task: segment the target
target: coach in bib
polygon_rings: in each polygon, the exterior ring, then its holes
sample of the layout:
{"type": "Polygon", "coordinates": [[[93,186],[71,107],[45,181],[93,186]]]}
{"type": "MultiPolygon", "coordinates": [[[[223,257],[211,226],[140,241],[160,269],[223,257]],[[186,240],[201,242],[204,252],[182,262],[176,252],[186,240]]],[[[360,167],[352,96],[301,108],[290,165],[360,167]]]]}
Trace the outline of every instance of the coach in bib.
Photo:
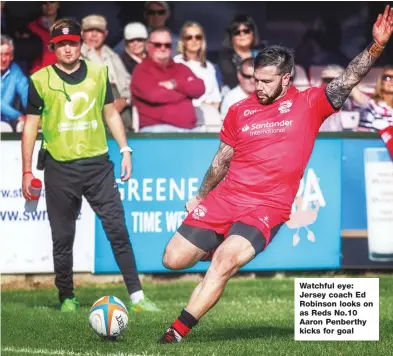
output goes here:
{"type": "Polygon", "coordinates": [[[114,253],[116,261],[123,276],[131,298],[130,311],[155,311],[159,309],[144,296],[136,268],[134,255],[125,223],[124,211],[114,175],[114,166],[109,157],[104,123],[103,118],[118,144],[123,157],[121,164],[122,172],[121,181],[127,181],[130,177],[132,168],[131,157],[132,150],[128,145],[124,127],[120,117],[113,104],[114,100],[108,79],[107,67],[79,59],[81,50],[80,24],[70,19],[60,19],[54,23],[50,30],[51,38],[51,50],[56,54],[57,64],[45,67],[32,75],[29,86],[27,116],[22,138],[23,184],[23,193],[26,199],[30,199],[29,186],[34,177],[32,173],[32,155],[39,126],[41,123],[44,138],[39,161],[45,168],[46,203],[52,232],[54,267],[56,276],[55,283],[58,288],[62,311],[76,311],[79,304],[74,295],[72,274],[73,260],[73,247],[76,223],[84,196],[101,221],[114,253]]]}

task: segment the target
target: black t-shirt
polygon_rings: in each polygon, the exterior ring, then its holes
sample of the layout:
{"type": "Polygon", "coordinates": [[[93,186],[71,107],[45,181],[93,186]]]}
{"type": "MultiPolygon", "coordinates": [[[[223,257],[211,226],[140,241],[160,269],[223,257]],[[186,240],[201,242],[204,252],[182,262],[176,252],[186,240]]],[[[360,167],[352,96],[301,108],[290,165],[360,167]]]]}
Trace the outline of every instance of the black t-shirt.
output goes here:
{"type": "Polygon", "coordinates": [[[132,75],[132,73],[136,65],[138,64],[128,53],[124,51],[124,52],[120,54],[120,58],[121,58],[128,72],[132,75]]]}
{"type": "MultiPolygon", "coordinates": [[[[81,83],[86,78],[87,72],[87,66],[85,61],[81,60],[80,67],[74,72],[70,74],[64,72],[54,65],[51,66],[59,76],[65,83],[73,85],[81,83]]],[[[39,95],[31,79],[30,78],[30,82],[28,92],[28,100],[26,112],[27,114],[36,115],[41,115],[42,110],[44,106],[44,101],[39,95]]],[[[109,80],[107,77],[106,88],[106,92],[104,105],[114,102],[114,99],[109,80]]],[[[65,93],[63,94],[59,91],[59,95],[65,95],[65,93]]]]}

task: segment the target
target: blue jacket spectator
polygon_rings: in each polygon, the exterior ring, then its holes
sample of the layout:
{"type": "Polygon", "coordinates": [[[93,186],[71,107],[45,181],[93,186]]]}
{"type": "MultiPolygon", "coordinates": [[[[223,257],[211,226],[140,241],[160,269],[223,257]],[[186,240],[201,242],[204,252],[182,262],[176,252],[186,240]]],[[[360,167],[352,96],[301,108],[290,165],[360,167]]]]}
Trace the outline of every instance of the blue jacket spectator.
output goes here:
{"type": "Polygon", "coordinates": [[[14,106],[18,98],[22,108],[25,109],[27,104],[28,88],[28,80],[18,64],[12,62],[13,58],[13,44],[11,39],[7,36],[2,35],[1,40],[1,121],[9,122],[14,128],[18,119],[24,117],[22,111],[14,106]]]}

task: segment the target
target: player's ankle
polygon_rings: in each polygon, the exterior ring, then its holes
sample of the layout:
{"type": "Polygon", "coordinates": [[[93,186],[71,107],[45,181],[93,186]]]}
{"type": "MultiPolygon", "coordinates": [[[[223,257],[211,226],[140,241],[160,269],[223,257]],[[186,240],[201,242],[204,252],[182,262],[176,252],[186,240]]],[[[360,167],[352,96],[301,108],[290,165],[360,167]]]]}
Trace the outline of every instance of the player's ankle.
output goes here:
{"type": "Polygon", "coordinates": [[[171,326],[181,337],[185,337],[192,328],[197,325],[198,321],[197,319],[184,309],[183,309],[179,317],[173,322],[171,326]]]}

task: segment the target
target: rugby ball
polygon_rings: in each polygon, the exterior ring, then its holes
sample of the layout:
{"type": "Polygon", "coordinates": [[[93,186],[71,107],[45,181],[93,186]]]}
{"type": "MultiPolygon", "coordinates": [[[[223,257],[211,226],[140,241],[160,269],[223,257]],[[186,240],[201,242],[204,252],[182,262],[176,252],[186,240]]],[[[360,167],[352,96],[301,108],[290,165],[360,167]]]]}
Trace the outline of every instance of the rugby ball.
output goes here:
{"type": "Polygon", "coordinates": [[[110,340],[115,340],[126,331],[128,324],[128,312],[126,307],[121,300],[113,296],[103,296],[92,305],[89,315],[89,323],[94,332],[101,337],[110,340]]]}

